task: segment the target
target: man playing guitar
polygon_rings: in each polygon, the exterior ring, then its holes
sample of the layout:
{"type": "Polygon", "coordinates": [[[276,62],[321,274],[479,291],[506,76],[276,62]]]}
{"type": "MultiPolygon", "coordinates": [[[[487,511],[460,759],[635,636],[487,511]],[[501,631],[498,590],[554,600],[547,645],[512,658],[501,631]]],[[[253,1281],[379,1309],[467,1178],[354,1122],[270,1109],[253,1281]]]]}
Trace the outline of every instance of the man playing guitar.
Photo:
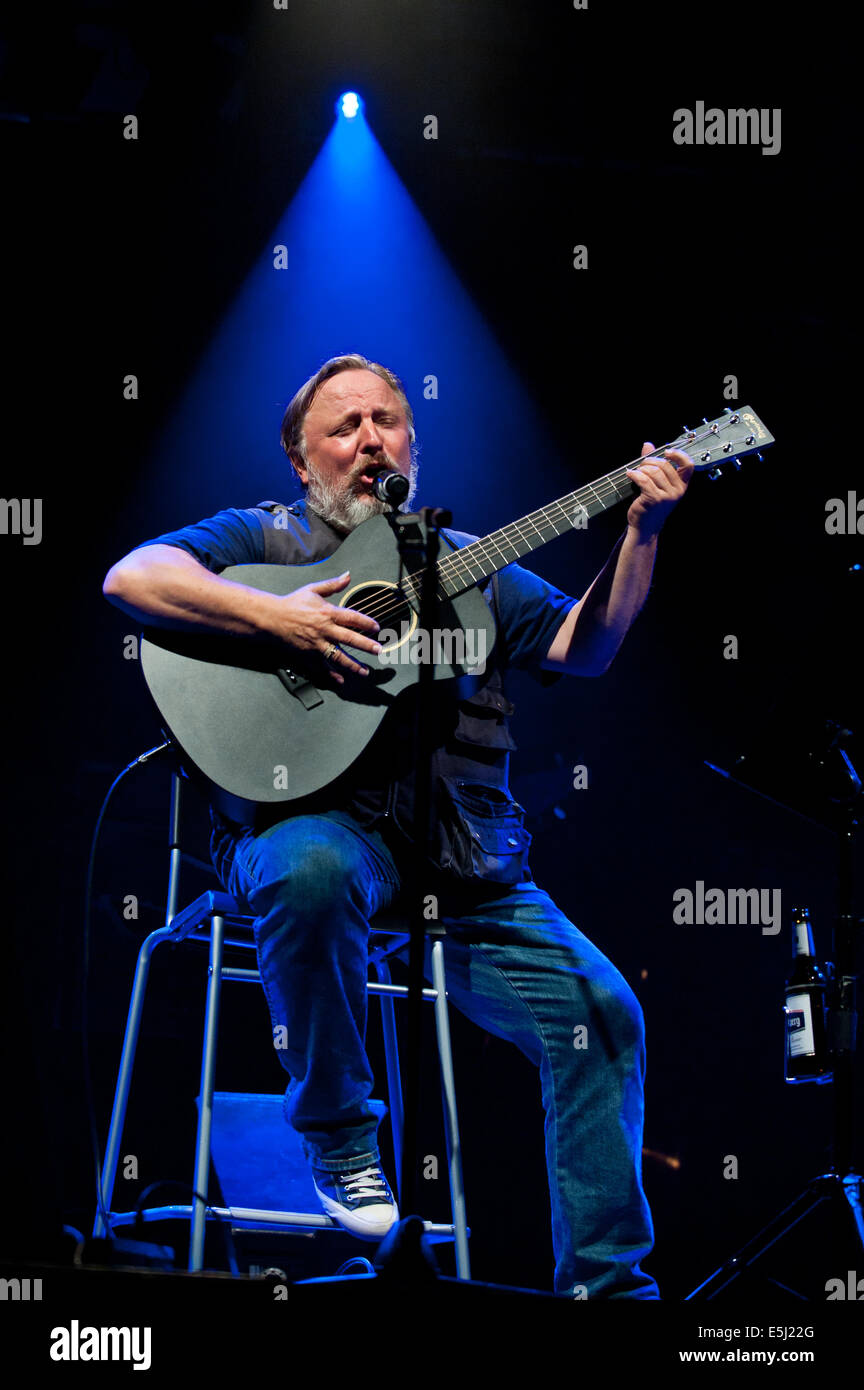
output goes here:
{"type": "MultiPolygon", "coordinates": [[[[636,489],[624,532],[603,569],[577,602],[515,562],[501,569],[482,592],[495,613],[498,636],[481,688],[468,698],[445,682],[436,705],[433,818],[436,859],[429,865],[430,889],[439,900],[450,1001],[481,1028],[515,1043],[540,1070],[557,1294],[656,1300],[657,1284],[639,1265],[653,1246],[653,1225],[641,1182],[644,1039],[641,1006],[620,973],[534,882],[527,861],[528,836],[507,785],[510,704],[502,680],[508,665],[534,672],[543,685],[566,675],[595,676],[605,673],[649,592],[659,529],[687,489],[694,465],[687,453],[670,447],[660,457],[646,442],[641,466],[624,471],[636,489]],[[476,852],[477,826],[508,831],[476,852]],[[585,1028],[586,1046],[573,1046],[576,1028],[585,1028]]],[[[387,758],[372,743],[344,777],[299,804],[272,803],[244,819],[213,809],[212,853],[222,884],[254,915],[259,967],[274,1026],[285,1027],[288,1045],[277,1053],[290,1077],[284,1114],[300,1135],[323,1209],[351,1232],[379,1241],[399,1215],[380,1161],[376,1116],[367,1103],[374,1083],[365,1050],[369,921],[398,896],[412,837],[410,741],[394,714],[387,728],[387,758]]],[[[337,690],[368,677],[380,627],[372,615],[338,602],[352,583],[350,572],[276,595],[222,576],[222,571],[242,563],[314,564],[333,554],[358,525],[390,508],[373,491],[378,474],[395,471],[416,482],[413,414],[398,378],[378,364],[353,354],[330,360],[296,393],[283,422],[282,443],[305,492],[299,503],[229,510],[141,545],[112,567],[103,584],[108,600],[150,628],[278,641],[320,665],[322,682],[337,690]]],[[[456,547],[475,539],[451,532],[456,547]]]]}

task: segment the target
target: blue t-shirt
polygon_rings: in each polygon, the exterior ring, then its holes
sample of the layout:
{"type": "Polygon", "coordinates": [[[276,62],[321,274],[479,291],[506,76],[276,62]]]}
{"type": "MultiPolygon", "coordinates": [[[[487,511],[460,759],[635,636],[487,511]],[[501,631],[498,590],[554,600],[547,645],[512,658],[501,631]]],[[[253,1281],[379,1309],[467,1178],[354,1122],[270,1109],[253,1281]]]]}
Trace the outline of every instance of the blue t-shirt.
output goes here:
{"type": "MultiPolygon", "coordinates": [[[[544,685],[554,683],[559,673],[539,670],[559,626],[577,601],[524,567],[513,562],[498,572],[500,626],[498,636],[504,647],[498,658],[502,665],[535,673],[544,685]]],[[[265,539],[260,516],[252,509],[229,508],[189,526],[156,537],[142,545],[165,544],[182,549],[216,575],[229,566],[266,563],[265,539]]],[[[461,532],[446,531],[447,535],[460,546],[478,538],[461,532]]]]}

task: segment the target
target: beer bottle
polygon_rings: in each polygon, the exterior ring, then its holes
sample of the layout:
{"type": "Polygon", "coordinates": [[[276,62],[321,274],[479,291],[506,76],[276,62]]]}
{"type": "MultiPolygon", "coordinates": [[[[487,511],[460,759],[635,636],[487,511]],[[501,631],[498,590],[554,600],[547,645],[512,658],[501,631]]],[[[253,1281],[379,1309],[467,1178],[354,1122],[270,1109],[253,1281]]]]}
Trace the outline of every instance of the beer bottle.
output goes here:
{"type": "Polygon", "coordinates": [[[826,978],[815,958],[809,908],[792,908],[793,965],[786,984],[785,1021],[785,1081],[791,1084],[810,1082],[821,1084],[831,1081],[832,1071],[826,1025],[826,978]]]}

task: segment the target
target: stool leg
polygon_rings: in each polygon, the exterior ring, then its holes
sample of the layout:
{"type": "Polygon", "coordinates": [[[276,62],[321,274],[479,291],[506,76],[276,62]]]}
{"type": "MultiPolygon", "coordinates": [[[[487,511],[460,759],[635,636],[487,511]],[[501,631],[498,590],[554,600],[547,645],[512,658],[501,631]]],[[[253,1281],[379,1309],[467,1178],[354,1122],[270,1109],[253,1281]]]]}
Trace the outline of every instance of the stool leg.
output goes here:
{"type": "MultiPolygon", "coordinates": [[[[380,1003],[388,1088],[388,1099],[394,1151],[397,1193],[401,1203],[402,1146],[403,1126],[403,1098],[393,996],[381,994],[379,998],[380,1003]]],[[[378,983],[391,984],[392,980],[388,962],[384,960],[375,963],[378,983]]]]}
{"type": "Polygon", "coordinates": [[[215,914],[211,920],[209,972],[199,1099],[199,1108],[193,1185],[197,1196],[193,1196],[193,1214],[188,1264],[189,1271],[200,1271],[203,1265],[204,1237],[211,1148],[212,1111],[224,936],[224,917],[215,914]]]}
{"type": "MultiPolygon", "coordinates": [[[[139,951],[127,1020],[101,1177],[102,1201],[106,1215],[111,1209],[120,1147],[124,1126],[152,953],[156,945],[172,936],[170,930],[161,928],[151,933],[143,942],[139,951]]],[[[93,1236],[100,1239],[107,1235],[107,1227],[101,1210],[97,1210],[93,1228],[93,1236]]]]}
{"type": "Polygon", "coordinates": [[[435,1008],[436,1025],[441,1072],[442,1095],[451,1195],[451,1206],[455,1237],[457,1278],[470,1280],[470,1267],[461,1157],[461,1146],[457,1114],[443,952],[443,941],[433,938],[431,950],[431,967],[434,987],[436,991],[435,1008]]]}

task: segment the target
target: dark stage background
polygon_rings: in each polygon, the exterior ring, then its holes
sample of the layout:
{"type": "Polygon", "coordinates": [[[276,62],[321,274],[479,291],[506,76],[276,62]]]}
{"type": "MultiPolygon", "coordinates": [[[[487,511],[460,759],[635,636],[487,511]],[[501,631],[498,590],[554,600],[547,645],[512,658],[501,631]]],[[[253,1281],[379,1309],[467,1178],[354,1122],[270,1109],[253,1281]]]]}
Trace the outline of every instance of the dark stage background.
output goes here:
{"type": "MultiPolygon", "coordinates": [[[[4,495],[45,499],[42,543],[0,536],[5,598],[7,803],[5,1157],[10,1166],[1,1233],[10,1253],[50,1251],[63,1221],[89,1231],[94,1199],[81,1074],[79,1024],[83,895],[90,836],[102,798],[120,767],[158,739],[136,662],[123,658],[128,622],[100,593],[105,571],[136,543],[224,508],[295,496],[277,440],[283,404],[324,357],[349,349],[379,355],[404,376],[422,444],[420,501],[452,506],[456,526],[482,535],[730,406],[752,404],[778,440],[715,484],[701,474],[661,535],[653,592],[610,672],[600,680],[565,679],[548,692],[517,676],[513,789],[532,814],[534,876],[625,974],[645,1008],[648,1044],[645,1180],[658,1238],[649,1266],[670,1300],[684,1295],[829,1161],[830,1088],[784,1086],[782,1009],[791,904],[809,904],[824,955],[836,906],[833,834],[710,773],[777,727],[776,701],[789,704],[789,755],[799,754],[808,717],[857,726],[862,537],[826,532],[826,504],[858,486],[855,270],[851,38],[842,12],[733,1],[722,6],[534,3],[314,3],[74,5],[7,20],[2,54],[5,233],[4,495]],[[432,324],[428,303],[405,280],[400,246],[357,285],[358,305],[316,304],[314,267],[271,273],[283,336],[233,330],[226,367],[207,357],[329,133],[337,95],[350,87],[365,96],[367,124],[449,267],[454,310],[432,324]],[[782,889],[783,931],[673,924],[673,893],[700,880],[707,886],[782,889]],[[673,111],[704,105],[782,109],[782,149],[675,145],[673,111]],[[282,395],[256,395],[257,364],[265,359],[282,395]],[[249,394],[222,390],[236,358],[248,372],[249,394]],[[439,376],[439,399],[422,398],[426,373],[439,376]],[[139,116],[139,139],[121,137],[126,114],[139,116]],[[139,400],[123,399],[126,374],[138,376],[139,400]],[[588,269],[573,268],[573,246],[588,247],[588,269]],[[573,789],[574,765],[588,767],[588,788],[573,789]],[[438,140],[422,137],[427,115],[438,116],[438,140]]],[[[515,1049],[454,1017],[474,1278],[551,1290],[553,1265],[536,1072],[515,1049]]],[[[99,844],[92,929],[91,1050],[100,1134],[104,1135],[137,944],[164,912],[168,773],[155,767],[126,780],[111,806],[99,844]],[[123,919],[125,895],[137,895],[139,919],[123,919]]],[[[190,1181],[202,962],[176,951],[158,966],[126,1151],[140,1160],[129,1198],[159,1177],[190,1181]]],[[[281,1091],[263,996],[227,991],[219,1088],[281,1091]]],[[[538,552],[526,563],[575,596],[593,579],[625,523],[622,508],[538,552]]],[[[812,1229],[776,1249],[768,1263],[774,1277],[819,1293],[834,1268],[812,1229]]],[[[389,234],[389,192],[370,176],[341,232],[349,296],[354,238],[389,234]]],[[[422,1152],[443,1155],[428,1030],[422,1152]]],[[[206,860],[204,810],[190,805],[187,849],[206,860]]],[[[430,1215],[447,1217],[444,1171],[429,1189],[430,1215]]],[[[207,882],[192,868],[184,897],[207,882]]]]}

